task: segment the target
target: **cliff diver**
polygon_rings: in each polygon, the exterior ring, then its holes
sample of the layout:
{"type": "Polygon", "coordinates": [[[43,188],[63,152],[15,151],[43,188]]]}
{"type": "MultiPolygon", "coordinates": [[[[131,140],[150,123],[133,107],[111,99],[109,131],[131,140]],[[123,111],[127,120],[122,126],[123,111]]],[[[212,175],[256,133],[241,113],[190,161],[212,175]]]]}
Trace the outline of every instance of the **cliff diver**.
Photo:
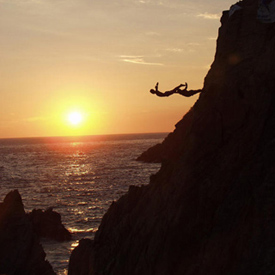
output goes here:
{"type": "Polygon", "coordinates": [[[202,91],[201,89],[197,90],[187,90],[188,86],[188,85],[185,81],[185,84],[181,84],[173,89],[169,91],[164,92],[160,92],[158,89],[158,85],[159,83],[156,84],[155,89],[151,89],[150,92],[153,94],[155,94],[160,97],[167,97],[173,94],[179,94],[186,97],[189,97],[196,94],[201,92],[202,91]],[[183,87],[185,87],[184,89],[180,89],[183,87]]]}

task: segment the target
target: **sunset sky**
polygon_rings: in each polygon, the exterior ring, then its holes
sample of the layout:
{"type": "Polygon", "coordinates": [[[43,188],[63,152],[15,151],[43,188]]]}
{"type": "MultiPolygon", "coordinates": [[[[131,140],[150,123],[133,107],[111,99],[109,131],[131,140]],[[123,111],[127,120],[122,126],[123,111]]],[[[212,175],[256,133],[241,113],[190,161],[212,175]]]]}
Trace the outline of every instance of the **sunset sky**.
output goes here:
{"type": "Polygon", "coordinates": [[[0,138],[15,137],[57,136],[157,132],[165,132],[172,131],[176,122],[189,110],[198,97],[186,98],[176,95],[166,98],[160,98],[148,92],[158,81],[160,91],[168,90],[187,81],[190,89],[201,88],[206,74],[213,60],[222,11],[228,9],[233,2],[228,0],[109,0],[0,0],[0,91],[1,95],[0,108],[0,138]]]}

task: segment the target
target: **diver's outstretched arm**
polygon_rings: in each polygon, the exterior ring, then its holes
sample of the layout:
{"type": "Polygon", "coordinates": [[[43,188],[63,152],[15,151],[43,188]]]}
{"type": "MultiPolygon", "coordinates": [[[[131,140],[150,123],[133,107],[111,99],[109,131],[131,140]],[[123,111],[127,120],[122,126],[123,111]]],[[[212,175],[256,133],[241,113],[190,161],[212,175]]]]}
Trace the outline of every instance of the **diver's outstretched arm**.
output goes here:
{"type": "Polygon", "coordinates": [[[178,89],[178,90],[177,94],[178,92],[181,96],[182,95],[186,97],[189,97],[201,92],[202,92],[202,89],[196,90],[187,90],[188,86],[186,82],[185,84],[185,88],[184,90],[178,89]]]}

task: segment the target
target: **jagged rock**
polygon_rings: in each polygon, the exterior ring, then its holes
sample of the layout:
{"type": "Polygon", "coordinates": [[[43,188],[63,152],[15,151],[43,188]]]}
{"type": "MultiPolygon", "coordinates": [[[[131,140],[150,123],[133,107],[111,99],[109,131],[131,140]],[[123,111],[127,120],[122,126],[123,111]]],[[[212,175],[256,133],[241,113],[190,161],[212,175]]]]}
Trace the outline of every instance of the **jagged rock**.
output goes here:
{"type": "MultiPolygon", "coordinates": [[[[171,152],[162,153],[165,157],[160,170],[151,180],[149,185],[129,189],[129,192],[112,205],[104,216],[89,253],[89,263],[93,263],[87,274],[126,275],[130,274],[187,275],[209,274],[222,275],[227,274],[242,275],[246,274],[259,275],[275,274],[275,110],[275,24],[262,24],[257,19],[258,0],[243,0],[242,9],[236,10],[230,17],[228,11],[224,12],[221,21],[215,59],[205,79],[203,91],[195,105],[178,125],[166,146],[171,148],[171,152]]],[[[72,271],[69,275],[77,275],[72,271]]]]}
{"type": "Polygon", "coordinates": [[[84,239],[80,240],[79,245],[73,251],[70,258],[68,275],[74,274],[83,275],[87,275],[91,269],[92,267],[92,263],[90,260],[92,259],[93,255],[91,254],[93,250],[93,241],[88,239],[84,239]]]}
{"type": "Polygon", "coordinates": [[[33,225],[34,229],[34,230],[39,237],[42,237],[51,239],[62,242],[62,241],[66,241],[71,240],[72,237],[70,232],[65,228],[61,221],[61,217],[60,214],[55,211],[54,212],[52,208],[49,208],[45,211],[44,211],[40,209],[35,209],[30,213],[28,215],[33,225]]]}
{"type": "Polygon", "coordinates": [[[25,213],[21,197],[18,191],[16,190],[10,192],[5,198],[3,203],[0,204],[0,274],[17,275],[53,275],[55,274],[50,264],[45,259],[46,255],[36,235],[33,230],[32,225],[25,213]]]}
{"type": "Polygon", "coordinates": [[[150,163],[160,163],[162,162],[164,157],[163,158],[161,154],[164,152],[163,145],[163,143],[159,143],[151,147],[140,155],[136,160],[150,163]]]}
{"type": "Polygon", "coordinates": [[[164,162],[167,160],[171,160],[175,159],[181,155],[179,150],[182,146],[182,140],[184,140],[187,133],[188,133],[187,129],[188,129],[192,126],[193,118],[193,108],[175,125],[175,130],[166,137],[162,143],[155,145],[144,152],[137,158],[137,161],[152,163],[159,163],[164,162]]]}

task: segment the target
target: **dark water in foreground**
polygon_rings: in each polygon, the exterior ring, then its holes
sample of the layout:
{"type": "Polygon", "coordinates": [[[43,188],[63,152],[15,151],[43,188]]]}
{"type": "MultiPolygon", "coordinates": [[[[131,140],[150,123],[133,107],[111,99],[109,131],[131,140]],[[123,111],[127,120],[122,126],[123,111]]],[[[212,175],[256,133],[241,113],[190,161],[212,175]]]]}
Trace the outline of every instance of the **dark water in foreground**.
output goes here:
{"type": "Polygon", "coordinates": [[[117,199],[127,191],[129,185],[149,184],[149,176],[157,172],[160,166],[159,164],[146,164],[135,161],[136,157],[151,146],[162,141],[166,134],[136,134],[134,135],[121,135],[55,138],[10,139],[0,140],[0,200],[2,201],[9,190],[18,189],[23,199],[26,211],[30,211],[35,208],[45,209],[51,207],[61,214],[63,223],[73,234],[73,240],[69,242],[59,243],[52,241],[42,240],[43,246],[47,254],[47,258],[53,266],[57,274],[66,274],[70,252],[78,243],[79,239],[86,237],[92,238],[99,225],[102,217],[113,200],[117,199]]]}

